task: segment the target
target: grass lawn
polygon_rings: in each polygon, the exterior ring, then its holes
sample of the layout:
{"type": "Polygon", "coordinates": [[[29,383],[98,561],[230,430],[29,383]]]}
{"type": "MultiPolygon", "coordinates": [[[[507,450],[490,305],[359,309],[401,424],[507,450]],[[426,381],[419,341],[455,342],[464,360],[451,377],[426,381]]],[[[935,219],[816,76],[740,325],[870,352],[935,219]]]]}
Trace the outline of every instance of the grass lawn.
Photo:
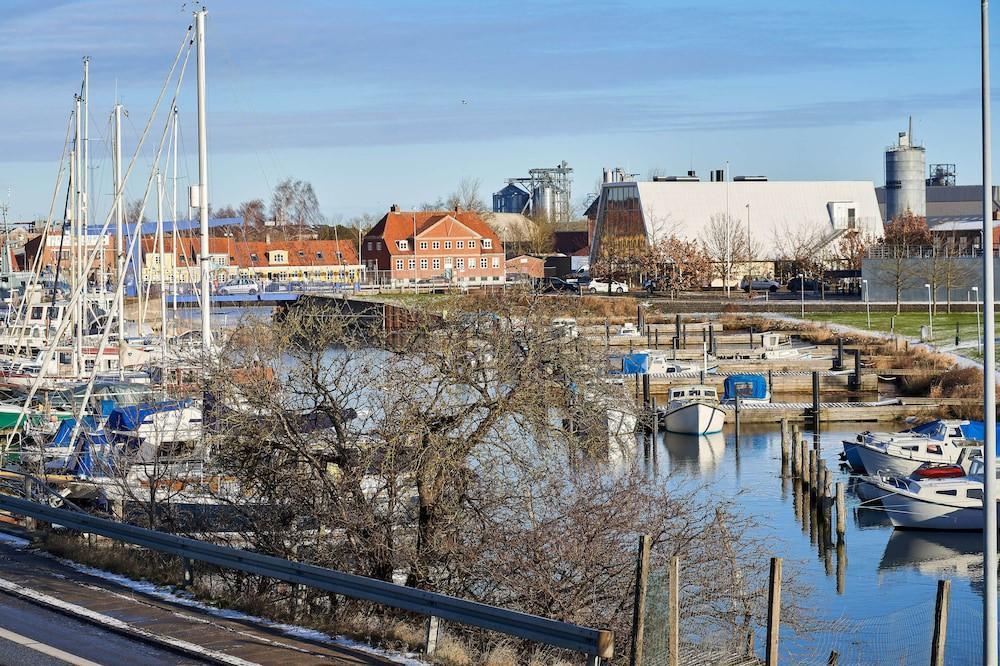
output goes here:
{"type": "MultiPolygon", "coordinates": [[[[961,342],[971,342],[977,339],[977,316],[975,312],[950,313],[940,312],[933,317],[934,342],[938,344],[955,344],[956,323],[959,328],[959,334],[961,342]]],[[[897,314],[889,312],[871,312],[871,330],[887,332],[894,330],[897,334],[909,337],[919,337],[921,326],[928,324],[928,313],[909,312],[897,314]]],[[[807,311],[805,319],[847,325],[864,330],[868,329],[866,312],[818,312],[812,313],[807,311]]]]}

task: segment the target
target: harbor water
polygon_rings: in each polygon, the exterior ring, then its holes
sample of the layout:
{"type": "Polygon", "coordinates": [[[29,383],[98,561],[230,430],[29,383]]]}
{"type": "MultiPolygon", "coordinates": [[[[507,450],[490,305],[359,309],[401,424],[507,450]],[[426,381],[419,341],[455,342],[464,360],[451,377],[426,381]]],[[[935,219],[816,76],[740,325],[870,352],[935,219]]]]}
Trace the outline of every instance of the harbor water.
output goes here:
{"type": "MultiPolygon", "coordinates": [[[[799,515],[794,482],[781,477],[781,433],[776,427],[744,426],[738,442],[730,425],[724,433],[702,438],[661,432],[657,447],[656,470],[651,460],[639,462],[658,474],[677,474],[703,482],[702,492],[733,503],[736,511],[755,519],[754,534],[767,542],[770,555],[784,558],[785,577],[792,576],[807,589],[797,601],[818,622],[798,636],[792,627],[781,627],[781,663],[826,664],[831,652],[837,652],[841,664],[925,664],[929,662],[937,580],[952,579],[945,663],[976,663],[980,660],[982,640],[981,620],[983,580],[981,533],[954,533],[919,531],[894,531],[884,512],[876,504],[862,502],[853,489],[856,479],[840,466],[841,440],[854,438],[859,431],[903,428],[893,424],[836,424],[818,434],[821,453],[831,471],[831,483],[846,483],[847,529],[842,550],[821,547],[799,515]]],[[[659,643],[667,628],[658,626],[648,640],[659,643]]],[[[763,656],[763,631],[756,638],[756,654],[763,656]]],[[[812,445],[815,435],[808,430],[800,435],[812,445]]]]}

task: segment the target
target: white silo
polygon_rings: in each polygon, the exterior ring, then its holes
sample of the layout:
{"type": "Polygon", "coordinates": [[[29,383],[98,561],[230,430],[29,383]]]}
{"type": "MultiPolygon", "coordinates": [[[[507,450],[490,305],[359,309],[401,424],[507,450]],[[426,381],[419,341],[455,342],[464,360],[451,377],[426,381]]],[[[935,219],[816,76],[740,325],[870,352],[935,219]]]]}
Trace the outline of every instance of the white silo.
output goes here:
{"type": "Polygon", "coordinates": [[[925,150],[923,146],[914,145],[912,134],[912,118],[907,132],[899,132],[899,139],[897,144],[886,149],[885,162],[886,222],[909,210],[914,214],[922,217],[926,215],[925,150]]]}

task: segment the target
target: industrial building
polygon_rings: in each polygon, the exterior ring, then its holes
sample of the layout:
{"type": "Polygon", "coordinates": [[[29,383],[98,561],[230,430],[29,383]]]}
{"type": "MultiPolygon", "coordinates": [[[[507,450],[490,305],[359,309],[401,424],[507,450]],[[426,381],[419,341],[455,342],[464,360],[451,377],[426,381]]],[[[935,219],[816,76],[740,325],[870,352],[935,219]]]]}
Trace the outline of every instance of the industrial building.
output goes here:
{"type": "Polygon", "coordinates": [[[793,250],[801,252],[805,247],[812,256],[835,252],[838,240],[852,229],[874,238],[882,236],[882,219],[871,181],[772,181],[760,176],[726,179],[721,171],[714,171],[710,182],[702,182],[693,171],[684,176],[655,178],[652,182],[622,181],[606,176],[601,191],[590,255],[591,263],[603,256],[626,255],[637,248],[671,235],[688,240],[705,240],[706,230],[714,219],[723,219],[748,230],[757,260],[789,259],[793,250]]]}
{"type": "Polygon", "coordinates": [[[543,219],[556,224],[564,224],[569,222],[571,217],[571,180],[572,168],[564,161],[555,167],[531,168],[527,177],[509,178],[505,187],[493,194],[493,211],[497,213],[520,213],[536,219],[543,219]]]}

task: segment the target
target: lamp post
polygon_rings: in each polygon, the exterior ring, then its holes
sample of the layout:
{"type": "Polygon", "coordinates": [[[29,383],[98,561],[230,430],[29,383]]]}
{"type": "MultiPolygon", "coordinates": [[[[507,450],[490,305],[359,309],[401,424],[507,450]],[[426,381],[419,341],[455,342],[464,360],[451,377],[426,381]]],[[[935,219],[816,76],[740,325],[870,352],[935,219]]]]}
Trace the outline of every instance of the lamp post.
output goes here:
{"type": "Polygon", "coordinates": [[[799,280],[800,302],[800,317],[804,319],[804,276],[801,272],[797,276],[799,280]]]}
{"type": "Polygon", "coordinates": [[[983,536],[984,591],[983,602],[983,663],[987,666],[997,666],[998,611],[997,568],[997,514],[995,509],[997,500],[996,457],[995,317],[993,235],[992,225],[993,211],[992,183],[989,36],[989,1],[981,0],[981,65],[983,202],[983,298],[984,316],[983,345],[984,380],[983,407],[984,433],[983,452],[984,464],[983,487],[983,536]]]}
{"type": "Polygon", "coordinates": [[[982,337],[983,333],[981,323],[980,309],[979,290],[978,286],[972,286],[971,291],[975,293],[977,322],[977,349],[981,355],[983,351],[982,346],[982,337]]]}
{"type": "Polygon", "coordinates": [[[925,283],[924,287],[927,289],[928,295],[928,312],[929,324],[930,340],[932,343],[934,339],[933,328],[932,296],[932,289],[930,283],[925,283]]]}
{"type": "Polygon", "coordinates": [[[862,285],[864,293],[864,298],[866,306],[867,325],[868,329],[871,329],[870,305],[869,298],[868,287],[868,283],[867,279],[862,279],[862,285]]]}

